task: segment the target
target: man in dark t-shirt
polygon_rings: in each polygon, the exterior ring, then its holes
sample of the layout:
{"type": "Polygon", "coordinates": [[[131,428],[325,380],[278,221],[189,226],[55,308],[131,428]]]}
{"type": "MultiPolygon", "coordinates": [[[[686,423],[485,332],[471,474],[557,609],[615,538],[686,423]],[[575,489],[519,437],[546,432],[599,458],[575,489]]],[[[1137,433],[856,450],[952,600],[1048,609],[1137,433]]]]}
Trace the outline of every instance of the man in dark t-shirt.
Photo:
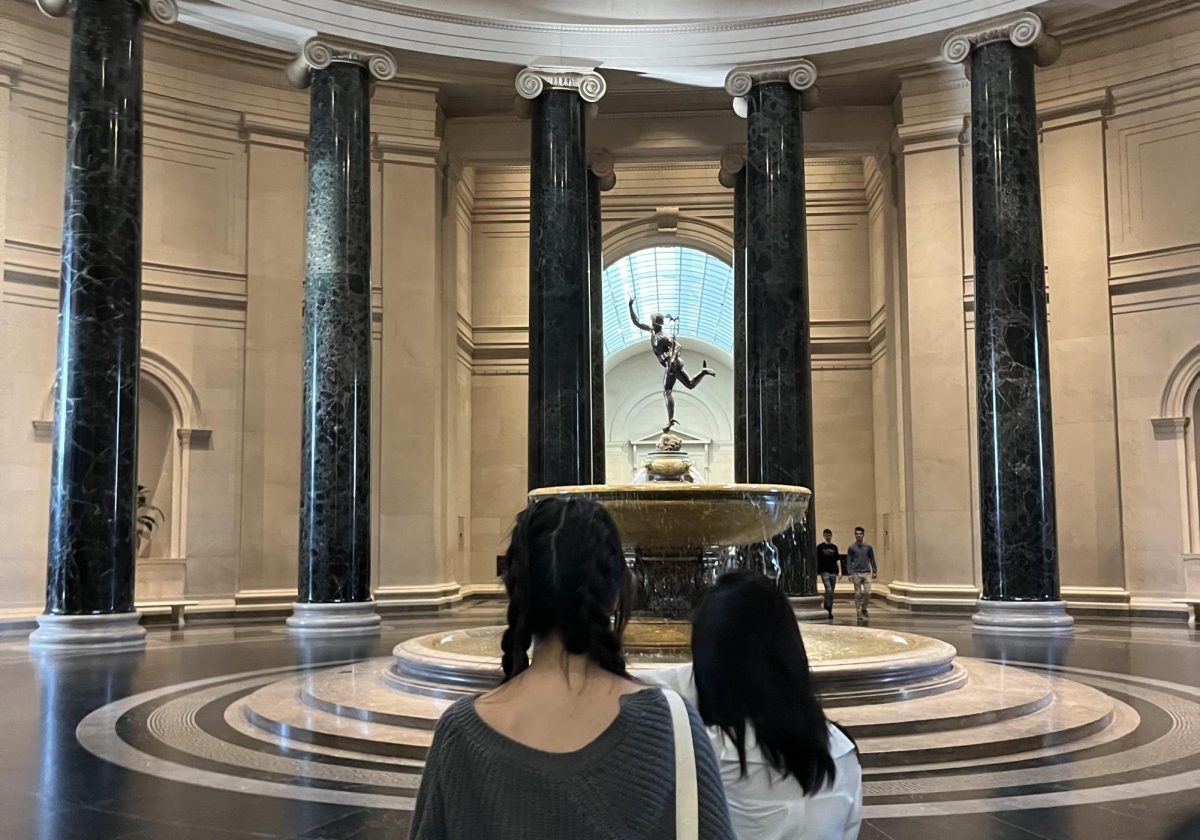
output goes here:
{"type": "Polygon", "coordinates": [[[839,560],[840,556],[836,544],[832,544],[832,531],[826,528],[823,533],[824,541],[817,546],[818,571],[824,586],[824,608],[832,620],[832,608],[836,583],[839,573],[839,560]]]}

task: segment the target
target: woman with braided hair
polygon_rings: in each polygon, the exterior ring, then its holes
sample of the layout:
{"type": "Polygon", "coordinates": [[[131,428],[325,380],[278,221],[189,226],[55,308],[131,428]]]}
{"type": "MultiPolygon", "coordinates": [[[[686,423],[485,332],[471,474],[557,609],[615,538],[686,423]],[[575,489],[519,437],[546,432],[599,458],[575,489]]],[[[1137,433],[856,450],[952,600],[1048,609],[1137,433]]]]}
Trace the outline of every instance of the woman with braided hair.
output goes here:
{"type": "Polygon", "coordinates": [[[416,805],[410,837],[420,840],[671,840],[689,835],[698,840],[733,840],[718,768],[702,722],[690,707],[684,719],[682,700],[629,678],[620,642],[627,618],[629,578],[617,529],[608,513],[594,501],[550,496],[531,503],[516,519],[505,561],[504,583],[510,599],[503,641],[503,684],[480,697],[461,700],[448,709],[436,727],[416,805]],[[694,755],[694,770],[676,780],[676,745],[681,727],[694,755]],[[680,796],[680,829],[677,835],[677,787],[687,793],[680,796]]]}

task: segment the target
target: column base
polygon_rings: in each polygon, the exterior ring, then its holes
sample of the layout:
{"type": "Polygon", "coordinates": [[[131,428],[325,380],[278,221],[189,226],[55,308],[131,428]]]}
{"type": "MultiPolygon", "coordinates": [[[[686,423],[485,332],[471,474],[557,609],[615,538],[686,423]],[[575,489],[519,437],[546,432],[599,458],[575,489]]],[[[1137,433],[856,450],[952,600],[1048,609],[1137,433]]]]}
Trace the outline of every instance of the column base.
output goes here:
{"type": "Polygon", "coordinates": [[[812,596],[790,596],[789,600],[798,621],[805,622],[825,622],[829,621],[829,614],[823,609],[823,596],[816,595],[812,596]]]}
{"type": "Polygon", "coordinates": [[[286,621],[289,634],[299,636],[334,636],[374,634],[380,632],[381,618],[376,611],[374,600],[359,602],[309,603],[294,602],[292,615],[286,621]]]}
{"type": "Polygon", "coordinates": [[[973,629],[977,632],[991,632],[1015,634],[1044,635],[1048,634],[1057,635],[1072,633],[1074,620],[1066,611],[1066,601],[1000,601],[980,599],[976,605],[976,611],[972,616],[973,629]]]}
{"type": "Polygon", "coordinates": [[[145,644],[146,629],[140,625],[141,612],[73,615],[43,614],[37,617],[38,628],[28,637],[31,650],[42,652],[64,652],[79,651],[110,652],[141,649],[145,644]]]}

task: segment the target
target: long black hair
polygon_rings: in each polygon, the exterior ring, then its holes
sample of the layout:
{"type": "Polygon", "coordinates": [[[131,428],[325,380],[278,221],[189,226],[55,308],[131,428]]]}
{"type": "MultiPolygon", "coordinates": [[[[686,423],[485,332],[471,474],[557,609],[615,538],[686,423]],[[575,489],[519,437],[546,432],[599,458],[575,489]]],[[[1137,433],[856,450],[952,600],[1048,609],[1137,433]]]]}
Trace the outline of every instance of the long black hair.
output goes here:
{"type": "Polygon", "coordinates": [[[747,774],[746,745],[747,726],[752,726],[759,746],[771,767],[785,777],[794,777],[806,794],[814,793],[835,780],[835,765],[830,752],[827,720],[813,690],[808,660],[795,616],[784,594],[760,573],[734,570],[723,575],[702,600],[693,617],[691,642],[699,711],[706,725],[720,727],[737,749],[743,778],[747,774]]]}
{"type": "Polygon", "coordinates": [[[604,669],[619,676],[628,677],[620,640],[628,619],[630,584],[618,531],[609,513],[595,501],[566,496],[537,499],[517,516],[504,562],[504,582],[509,598],[506,629],[502,639],[504,682],[511,679],[529,667],[528,648],[534,639],[556,634],[567,653],[584,655],[604,669]]]}

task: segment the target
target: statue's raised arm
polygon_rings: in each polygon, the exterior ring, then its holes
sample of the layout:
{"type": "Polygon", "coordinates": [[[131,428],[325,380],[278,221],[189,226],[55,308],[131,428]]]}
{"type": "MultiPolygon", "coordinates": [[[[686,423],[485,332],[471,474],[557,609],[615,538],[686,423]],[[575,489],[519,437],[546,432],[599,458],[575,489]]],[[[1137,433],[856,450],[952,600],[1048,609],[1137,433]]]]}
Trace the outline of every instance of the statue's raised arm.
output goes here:
{"type": "Polygon", "coordinates": [[[635,309],[635,301],[633,295],[628,295],[628,305],[631,319],[633,324],[638,328],[644,331],[651,332],[653,331],[651,327],[641,322],[638,318],[635,309]]]}

